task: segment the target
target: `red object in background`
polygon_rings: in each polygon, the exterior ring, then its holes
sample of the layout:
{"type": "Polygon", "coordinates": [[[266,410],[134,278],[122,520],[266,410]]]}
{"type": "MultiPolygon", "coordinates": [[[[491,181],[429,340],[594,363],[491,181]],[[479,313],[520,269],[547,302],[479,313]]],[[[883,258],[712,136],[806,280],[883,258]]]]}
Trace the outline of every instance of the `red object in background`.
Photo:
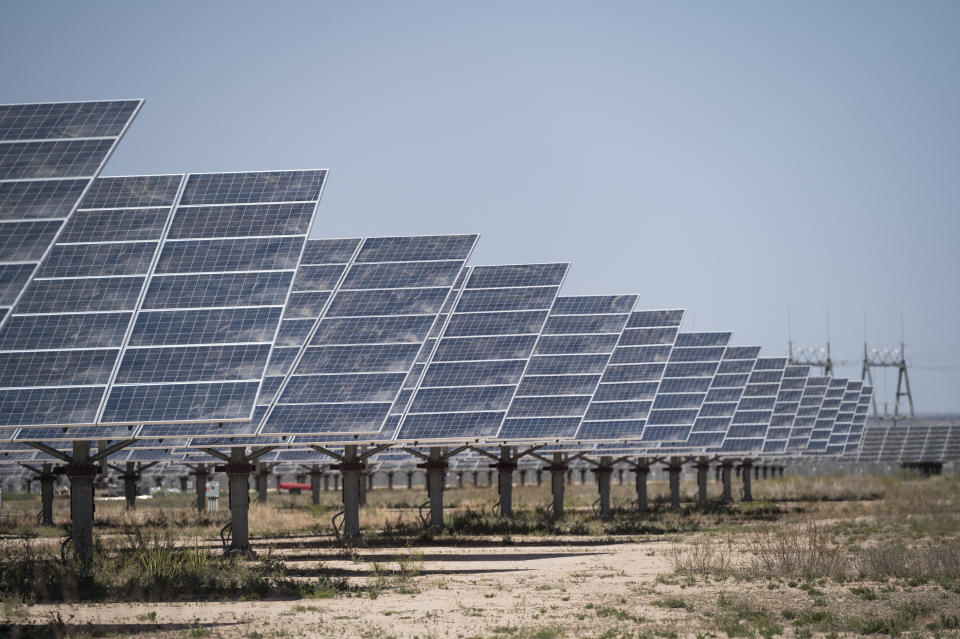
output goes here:
{"type": "Polygon", "coordinates": [[[312,486],[308,483],[282,482],[277,485],[278,491],[284,490],[295,493],[298,493],[302,491],[310,491],[312,486]]]}

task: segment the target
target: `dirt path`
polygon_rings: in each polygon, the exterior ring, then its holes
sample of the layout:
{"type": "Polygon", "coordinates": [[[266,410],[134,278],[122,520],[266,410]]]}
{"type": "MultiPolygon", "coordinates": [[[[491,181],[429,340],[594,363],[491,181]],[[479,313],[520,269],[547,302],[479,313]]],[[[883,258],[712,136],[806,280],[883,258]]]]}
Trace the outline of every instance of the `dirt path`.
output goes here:
{"type": "Polygon", "coordinates": [[[123,636],[310,637],[458,637],[520,635],[541,630],[546,638],[560,632],[585,631],[596,625],[609,626],[600,610],[616,610],[609,615],[639,617],[652,621],[668,621],[672,612],[643,603],[658,574],[670,571],[663,553],[670,544],[664,541],[599,545],[551,545],[517,537],[513,546],[472,548],[423,548],[400,558],[420,562],[419,552],[423,551],[420,575],[398,582],[397,549],[358,549],[351,558],[330,549],[305,549],[281,551],[289,565],[307,578],[320,571],[347,576],[354,584],[376,585],[379,573],[386,587],[374,599],[368,590],[361,596],[285,601],[264,601],[140,604],[35,605],[28,610],[27,625],[44,624],[59,615],[65,623],[78,626],[81,632],[123,636]]]}

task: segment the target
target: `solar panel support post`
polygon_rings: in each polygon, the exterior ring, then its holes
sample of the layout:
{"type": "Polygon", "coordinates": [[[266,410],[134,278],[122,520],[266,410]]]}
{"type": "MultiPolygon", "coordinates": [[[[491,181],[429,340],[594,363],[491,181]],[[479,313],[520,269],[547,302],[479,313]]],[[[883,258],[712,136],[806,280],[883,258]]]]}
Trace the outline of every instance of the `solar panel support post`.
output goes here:
{"type": "Polygon", "coordinates": [[[324,474],[320,471],[319,464],[313,464],[310,468],[309,473],[311,489],[311,501],[313,505],[320,505],[320,498],[321,480],[324,474]]]}
{"type": "Polygon", "coordinates": [[[682,470],[682,461],[680,457],[671,457],[669,462],[666,468],[669,474],[669,483],[671,506],[672,509],[677,510],[680,508],[680,474],[682,470]]]}
{"type": "Polygon", "coordinates": [[[598,514],[600,519],[608,519],[611,514],[610,496],[611,482],[611,478],[613,470],[612,462],[612,458],[608,456],[602,456],[597,466],[591,469],[596,474],[599,494],[599,510],[598,514]]]}
{"type": "Polygon", "coordinates": [[[413,485],[413,480],[414,472],[412,471],[407,471],[407,490],[412,489],[413,485]]]}
{"type": "Polygon", "coordinates": [[[247,556],[254,556],[249,540],[249,477],[255,467],[250,461],[246,453],[245,446],[231,447],[229,462],[221,468],[228,475],[229,497],[229,506],[231,513],[231,522],[230,526],[231,538],[229,547],[225,549],[225,553],[247,556]]]}
{"type": "Polygon", "coordinates": [[[64,471],[70,482],[71,534],[74,550],[74,557],[78,563],[89,564],[93,559],[94,478],[103,470],[92,461],[89,441],[74,441],[73,446],[73,455],[70,462],[65,466],[64,471]]]}
{"type": "Polygon", "coordinates": [[[137,472],[136,463],[131,461],[127,461],[125,466],[125,470],[122,476],[124,483],[124,491],[127,510],[135,510],[136,506],[136,499],[138,491],[138,482],[141,475],[137,472]]]}
{"type": "Polygon", "coordinates": [[[360,495],[360,483],[362,479],[363,464],[359,455],[356,445],[346,445],[344,451],[342,463],[334,466],[342,476],[342,497],[344,510],[343,535],[346,540],[356,540],[361,538],[359,519],[360,495]]]}
{"type": "Polygon", "coordinates": [[[702,507],[706,506],[708,501],[707,489],[708,487],[709,460],[705,457],[700,457],[694,465],[697,471],[698,489],[698,504],[702,507]]]}
{"type": "Polygon", "coordinates": [[[430,515],[429,528],[441,531],[444,525],[443,516],[443,495],[445,487],[444,479],[448,466],[443,448],[437,447],[431,447],[429,451],[429,460],[422,464],[418,464],[418,468],[424,468],[427,473],[427,488],[430,501],[430,515]]]}
{"type": "Polygon", "coordinates": [[[388,490],[393,490],[394,488],[394,472],[389,470],[386,474],[387,478],[388,490]]]}
{"type": "Polygon", "coordinates": [[[562,518],[564,514],[565,484],[566,475],[569,469],[566,463],[563,453],[554,451],[551,465],[544,469],[549,470],[551,474],[551,489],[553,501],[553,517],[557,519],[562,518]]]}
{"type": "Polygon", "coordinates": [[[198,463],[195,467],[191,474],[195,476],[195,483],[196,503],[197,511],[201,513],[206,511],[206,484],[210,474],[206,463],[198,463]]]}
{"type": "Polygon", "coordinates": [[[478,482],[479,472],[477,471],[473,471],[472,474],[472,479],[473,487],[477,487],[478,486],[478,482]]]}
{"type": "Polygon", "coordinates": [[[639,512],[644,513],[648,511],[648,486],[647,482],[650,471],[650,467],[649,462],[643,457],[639,458],[636,466],[632,469],[636,474],[636,480],[637,506],[639,512]]]}
{"type": "Polygon", "coordinates": [[[720,468],[722,484],[722,500],[724,503],[728,503],[732,502],[732,471],[734,464],[728,460],[722,460],[719,468],[720,468]]]}
{"type": "Polygon", "coordinates": [[[41,525],[50,526],[54,526],[53,513],[54,490],[56,479],[50,463],[43,463],[41,470],[37,477],[41,485],[41,525]]]}
{"type": "Polygon", "coordinates": [[[517,467],[516,457],[509,446],[501,446],[499,461],[492,466],[496,468],[498,472],[498,489],[500,500],[500,517],[513,517],[512,504],[513,473],[517,467]]]}
{"type": "Polygon", "coordinates": [[[752,488],[751,484],[752,480],[751,470],[753,466],[753,463],[751,459],[744,459],[741,463],[741,475],[743,482],[741,502],[752,502],[752,488]]]}
{"type": "Polygon", "coordinates": [[[179,477],[180,487],[180,491],[185,493],[187,491],[188,483],[188,475],[183,475],[179,477]]]}

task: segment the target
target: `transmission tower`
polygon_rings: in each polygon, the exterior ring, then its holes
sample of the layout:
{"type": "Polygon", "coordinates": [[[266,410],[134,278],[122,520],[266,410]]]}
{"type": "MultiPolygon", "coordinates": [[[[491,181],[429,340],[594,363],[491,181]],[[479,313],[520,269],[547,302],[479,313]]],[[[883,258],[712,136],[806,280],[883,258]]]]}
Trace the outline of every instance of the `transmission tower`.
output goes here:
{"type": "Polygon", "coordinates": [[[830,342],[828,341],[825,348],[805,347],[794,347],[791,339],[788,343],[790,365],[806,365],[815,368],[822,368],[824,376],[832,376],[834,363],[831,357],[830,342]]]}
{"type": "MultiPolygon", "coordinates": [[[[910,418],[915,417],[914,407],[905,357],[904,344],[901,340],[900,348],[893,348],[871,349],[865,341],[864,346],[861,380],[874,386],[872,368],[898,368],[898,374],[893,419],[895,420],[900,417],[900,405],[902,397],[906,397],[909,407],[910,418]]],[[[873,417],[879,417],[876,395],[874,392],[872,401],[873,417]]]]}

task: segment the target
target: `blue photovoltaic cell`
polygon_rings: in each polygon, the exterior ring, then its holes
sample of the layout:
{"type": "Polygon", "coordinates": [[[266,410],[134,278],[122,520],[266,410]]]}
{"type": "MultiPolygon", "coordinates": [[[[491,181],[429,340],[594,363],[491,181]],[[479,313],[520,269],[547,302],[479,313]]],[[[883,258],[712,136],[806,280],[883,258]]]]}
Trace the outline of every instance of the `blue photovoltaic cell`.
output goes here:
{"type": "Polygon", "coordinates": [[[844,455],[856,455],[859,450],[865,423],[873,392],[873,387],[869,385],[862,385],[846,445],[844,455]]]}
{"type": "Polygon", "coordinates": [[[515,394],[497,438],[512,441],[528,439],[567,438],[575,435],[636,300],[634,295],[558,297],[542,330],[525,374],[515,394]],[[575,327],[581,327],[581,333],[570,332],[575,327]]]}
{"type": "Polygon", "coordinates": [[[812,376],[807,378],[788,441],[787,451],[796,455],[805,450],[814,428],[821,404],[824,398],[830,378],[821,376],[812,376]]]}
{"type": "MultiPolygon", "coordinates": [[[[544,323],[568,268],[566,263],[472,267],[456,299],[448,299],[445,305],[450,311],[441,314],[443,322],[430,348],[418,357],[417,362],[427,366],[414,368],[406,411],[394,406],[387,428],[394,428],[395,440],[457,440],[496,436],[502,425],[533,352],[544,323]],[[452,326],[453,334],[445,332],[452,326]]],[[[526,410],[538,411],[535,407],[528,406],[526,410]]]]}
{"type": "MultiPolygon", "coordinates": [[[[140,176],[98,179],[70,220],[0,335],[0,344],[49,344],[50,351],[37,351],[26,371],[35,378],[2,387],[15,409],[4,425],[164,424],[175,422],[249,420],[312,218],[300,209],[275,208],[268,230],[274,237],[257,237],[264,228],[259,202],[282,202],[291,191],[299,198],[309,186],[315,208],[325,171],[296,172],[178,176],[140,176]],[[184,205],[183,192],[199,193],[204,205],[184,205]],[[64,353],[85,358],[63,366],[64,353]],[[31,396],[34,405],[26,407],[21,396],[31,396]]],[[[0,351],[0,371],[16,364],[18,355],[0,351]]]]}
{"type": "MultiPolygon", "coordinates": [[[[410,370],[424,346],[478,236],[471,235],[366,238],[349,258],[344,275],[309,333],[309,342],[289,349],[294,355],[285,368],[294,367],[278,391],[258,434],[263,435],[297,435],[300,442],[312,436],[380,432],[410,370]]],[[[330,246],[342,257],[346,252],[340,247],[330,246]]]]}
{"type": "Polygon", "coordinates": [[[787,363],[786,358],[758,358],[737,407],[721,448],[721,452],[758,452],[762,451],[774,411],[787,363]]]}
{"type": "Polygon", "coordinates": [[[642,438],[646,442],[670,442],[685,443],[689,438],[703,403],[706,399],[714,378],[717,373],[731,334],[722,332],[718,333],[679,333],[665,368],[657,394],[651,407],[642,438]]]}
{"type": "Polygon", "coordinates": [[[810,372],[810,366],[787,365],[784,372],[774,409],[763,446],[763,452],[767,454],[785,453],[788,447],[794,424],[810,372]]]}
{"type": "Polygon", "coordinates": [[[141,104],[139,100],[123,101],[0,105],[0,328],[39,264],[102,166],[141,104]]]}
{"type": "Polygon", "coordinates": [[[848,380],[845,390],[841,400],[828,443],[826,451],[827,455],[837,456],[845,454],[846,447],[853,423],[863,384],[860,380],[848,380]]]}
{"type": "Polygon", "coordinates": [[[710,387],[704,399],[685,446],[700,448],[715,448],[721,445],[732,420],[760,351],[760,347],[737,347],[731,346],[726,348],[710,387]]]}
{"type": "Polygon", "coordinates": [[[0,331],[0,371],[21,370],[18,380],[0,374],[0,395],[11,399],[12,405],[19,405],[25,397],[36,402],[26,411],[4,412],[4,426],[97,424],[99,410],[119,358],[140,297],[182,181],[182,175],[96,179],[78,209],[70,217],[5,326],[0,331]],[[152,193],[151,204],[160,203],[154,208],[118,208],[130,203],[125,195],[132,192],[152,193]],[[105,224],[99,218],[104,212],[115,225],[105,224]],[[137,216],[145,214],[148,224],[139,226],[137,216]],[[125,214],[125,222],[117,223],[117,211],[125,214]],[[96,202],[100,209],[85,208],[88,202],[96,202]]]}
{"type": "Polygon", "coordinates": [[[665,310],[661,311],[638,311],[631,313],[608,363],[602,371],[602,376],[575,436],[579,440],[638,439],[643,435],[644,428],[683,318],[683,310],[665,310]]]}
{"type": "Polygon", "coordinates": [[[846,392],[847,378],[829,378],[828,384],[815,419],[806,447],[807,454],[822,455],[826,453],[833,427],[839,413],[840,405],[846,392]]]}

